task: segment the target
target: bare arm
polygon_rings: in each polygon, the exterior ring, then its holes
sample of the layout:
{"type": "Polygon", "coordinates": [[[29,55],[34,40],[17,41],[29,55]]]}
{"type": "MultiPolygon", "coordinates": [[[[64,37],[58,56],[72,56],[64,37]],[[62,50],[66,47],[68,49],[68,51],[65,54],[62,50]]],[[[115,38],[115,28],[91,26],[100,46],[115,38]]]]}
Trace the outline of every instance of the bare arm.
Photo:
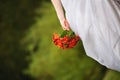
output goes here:
{"type": "Polygon", "coordinates": [[[69,30],[69,28],[70,28],[68,23],[66,19],[65,18],[64,11],[62,5],[61,0],[51,0],[55,9],[59,20],[64,30],[69,30]]]}
{"type": "Polygon", "coordinates": [[[53,4],[56,11],[58,17],[60,21],[64,20],[65,18],[62,6],[61,1],[62,0],[51,0],[53,4]]]}

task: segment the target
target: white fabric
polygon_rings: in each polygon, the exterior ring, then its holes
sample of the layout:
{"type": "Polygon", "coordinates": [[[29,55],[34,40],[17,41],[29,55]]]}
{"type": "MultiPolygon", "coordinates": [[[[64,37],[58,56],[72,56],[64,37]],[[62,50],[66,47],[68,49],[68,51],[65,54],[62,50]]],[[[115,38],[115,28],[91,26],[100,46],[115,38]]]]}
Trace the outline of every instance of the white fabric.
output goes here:
{"type": "Polygon", "coordinates": [[[62,3],[66,13],[66,17],[68,20],[72,30],[81,37],[81,39],[87,55],[91,57],[97,61],[101,64],[107,67],[108,68],[113,69],[119,71],[120,71],[120,0],[61,0],[62,3]]]}

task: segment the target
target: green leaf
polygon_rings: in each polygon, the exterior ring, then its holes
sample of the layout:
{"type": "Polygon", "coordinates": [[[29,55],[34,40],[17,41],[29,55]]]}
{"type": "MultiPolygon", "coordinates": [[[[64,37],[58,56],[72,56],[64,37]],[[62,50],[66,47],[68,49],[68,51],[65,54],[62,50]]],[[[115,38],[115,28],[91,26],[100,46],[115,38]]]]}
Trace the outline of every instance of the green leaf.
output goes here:
{"type": "Polygon", "coordinates": [[[68,34],[68,31],[66,30],[64,30],[61,35],[60,37],[62,38],[63,37],[68,34]]]}
{"type": "Polygon", "coordinates": [[[72,30],[71,32],[70,30],[69,35],[71,37],[75,36],[75,34],[72,30]]]}

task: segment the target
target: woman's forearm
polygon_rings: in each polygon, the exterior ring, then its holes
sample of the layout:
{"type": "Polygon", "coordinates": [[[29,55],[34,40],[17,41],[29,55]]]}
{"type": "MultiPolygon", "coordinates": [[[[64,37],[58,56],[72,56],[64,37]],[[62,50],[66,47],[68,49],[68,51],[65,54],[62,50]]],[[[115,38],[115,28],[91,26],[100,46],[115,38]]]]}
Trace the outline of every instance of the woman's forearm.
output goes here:
{"type": "Polygon", "coordinates": [[[65,18],[64,11],[62,5],[61,0],[51,0],[53,4],[56,11],[58,17],[63,29],[66,30],[70,30],[70,27],[68,22],[65,18]]]}
{"type": "Polygon", "coordinates": [[[60,21],[66,20],[65,19],[63,8],[61,2],[61,0],[51,0],[56,11],[58,17],[60,21]]]}

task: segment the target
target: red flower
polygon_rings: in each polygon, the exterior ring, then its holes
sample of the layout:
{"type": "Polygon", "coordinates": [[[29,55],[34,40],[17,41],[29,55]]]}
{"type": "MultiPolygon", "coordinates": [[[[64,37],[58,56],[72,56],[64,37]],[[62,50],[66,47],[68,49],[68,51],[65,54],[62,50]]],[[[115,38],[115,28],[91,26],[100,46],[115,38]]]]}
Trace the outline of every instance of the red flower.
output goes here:
{"type": "Polygon", "coordinates": [[[73,35],[73,32],[69,34],[69,32],[68,31],[64,31],[62,35],[60,37],[59,35],[55,33],[53,34],[53,38],[52,39],[54,44],[59,47],[63,49],[73,48],[77,43],[79,40],[80,39],[78,35],[77,37],[74,33],[73,35]]]}

